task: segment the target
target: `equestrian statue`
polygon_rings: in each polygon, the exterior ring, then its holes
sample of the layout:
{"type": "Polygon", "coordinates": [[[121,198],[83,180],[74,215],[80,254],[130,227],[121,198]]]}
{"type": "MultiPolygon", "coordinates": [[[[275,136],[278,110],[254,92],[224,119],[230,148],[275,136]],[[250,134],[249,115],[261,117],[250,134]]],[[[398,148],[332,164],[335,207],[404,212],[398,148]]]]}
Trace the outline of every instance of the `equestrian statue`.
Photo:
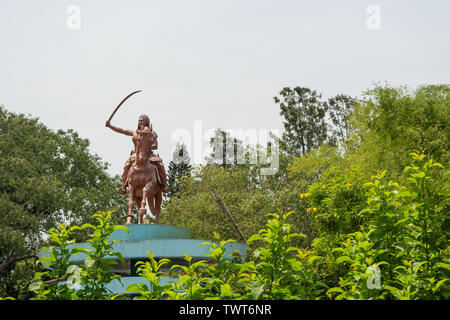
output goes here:
{"type": "Polygon", "coordinates": [[[158,148],[158,135],[153,129],[148,116],[144,114],[139,117],[136,131],[124,129],[111,125],[111,119],[122,104],[132,95],[140,91],[135,91],[122,100],[122,101],[116,108],[106,123],[106,127],[108,127],[114,131],[132,137],[132,141],[134,145],[134,149],[125,164],[122,176],[122,184],[118,192],[125,195],[128,186],[128,194],[129,198],[126,224],[133,224],[133,207],[135,203],[138,209],[138,224],[142,224],[146,211],[146,203],[148,203],[152,215],[155,216],[155,223],[159,225],[159,221],[162,199],[162,192],[166,193],[170,191],[168,187],[165,169],[161,158],[152,152],[158,148]]]}

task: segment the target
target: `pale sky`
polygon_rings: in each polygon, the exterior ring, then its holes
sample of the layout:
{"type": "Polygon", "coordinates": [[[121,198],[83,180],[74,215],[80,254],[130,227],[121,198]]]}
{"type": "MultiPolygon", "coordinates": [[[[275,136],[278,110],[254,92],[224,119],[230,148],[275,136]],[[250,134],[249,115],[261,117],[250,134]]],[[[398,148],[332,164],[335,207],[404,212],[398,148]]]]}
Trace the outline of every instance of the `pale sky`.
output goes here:
{"type": "Polygon", "coordinates": [[[74,129],[91,141],[90,150],[111,165],[110,174],[120,174],[132,147],[131,138],[114,132],[103,125],[121,99],[134,90],[143,90],[125,102],[113,119],[112,124],[127,129],[135,129],[139,114],[148,114],[159,137],[159,153],[168,168],[173,144],[170,137],[176,129],[186,129],[194,135],[194,121],[201,121],[203,130],[216,128],[229,129],[282,129],[282,120],[273,98],[284,86],[305,86],[323,93],[324,99],[340,93],[358,96],[376,82],[387,82],[395,86],[450,83],[450,4],[449,0],[419,1],[373,1],[227,0],[128,1],[94,0],[0,0],[0,103],[12,112],[30,114],[52,129],[74,129]],[[66,11],[73,5],[80,9],[79,29],[74,26],[73,11],[66,11]],[[373,4],[379,9],[379,15],[366,11],[373,4]]]}

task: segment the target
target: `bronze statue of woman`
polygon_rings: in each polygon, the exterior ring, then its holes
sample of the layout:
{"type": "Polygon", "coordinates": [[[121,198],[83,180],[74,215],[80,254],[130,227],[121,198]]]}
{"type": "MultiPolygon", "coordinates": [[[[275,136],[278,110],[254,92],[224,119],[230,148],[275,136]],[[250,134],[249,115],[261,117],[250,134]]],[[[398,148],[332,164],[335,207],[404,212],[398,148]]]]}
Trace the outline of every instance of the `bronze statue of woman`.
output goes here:
{"type": "Polygon", "coordinates": [[[105,126],[117,132],[128,136],[132,136],[132,140],[135,147],[125,164],[122,176],[122,186],[118,189],[118,193],[125,194],[128,183],[127,178],[130,167],[137,161],[150,161],[157,167],[158,175],[158,181],[161,187],[162,192],[166,193],[170,192],[167,183],[166,172],[161,158],[155,155],[152,151],[158,149],[157,133],[152,128],[149,117],[144,114],[139,117],[138,122],[138,126],[136,130],[127,130],[112,125],[108,119],[105,126]]]}

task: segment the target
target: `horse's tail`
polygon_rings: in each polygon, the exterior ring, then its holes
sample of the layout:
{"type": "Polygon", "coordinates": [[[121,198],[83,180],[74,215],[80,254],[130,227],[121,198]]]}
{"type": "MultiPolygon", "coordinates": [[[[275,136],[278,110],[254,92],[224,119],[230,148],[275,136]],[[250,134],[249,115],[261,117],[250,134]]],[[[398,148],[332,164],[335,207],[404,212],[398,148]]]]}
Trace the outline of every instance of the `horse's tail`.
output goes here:
{"type": "Polygon", "coordinates": [[[158,182],[158,175],[157,168],[154,164],[150,162],[151,170],[150,181],[148,181],[147,186],[148,193],[147,194],[147,200],[149,207],[150,210],[155,217],[158,213],[158,208],[156,208],[157,205],[155,201],[155,197],[158,193],[160,188],[158,182]]]}

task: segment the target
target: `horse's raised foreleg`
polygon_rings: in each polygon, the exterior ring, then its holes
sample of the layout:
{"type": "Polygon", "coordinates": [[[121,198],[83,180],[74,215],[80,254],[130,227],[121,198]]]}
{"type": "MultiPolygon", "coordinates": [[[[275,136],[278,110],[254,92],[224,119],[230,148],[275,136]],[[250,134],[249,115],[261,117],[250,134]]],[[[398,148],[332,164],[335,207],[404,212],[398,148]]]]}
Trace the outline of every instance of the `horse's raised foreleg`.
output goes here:
{"type": "Polygon", "coordinates": [[[133,220],[132,209],[133,211],[134,199],[133,200],[134,187],[130,184],[129,183],[128,190],[129,194],[128,209],[128,213],[126,222],[127,226],[128,224],[132,224],[133,220]]]}

